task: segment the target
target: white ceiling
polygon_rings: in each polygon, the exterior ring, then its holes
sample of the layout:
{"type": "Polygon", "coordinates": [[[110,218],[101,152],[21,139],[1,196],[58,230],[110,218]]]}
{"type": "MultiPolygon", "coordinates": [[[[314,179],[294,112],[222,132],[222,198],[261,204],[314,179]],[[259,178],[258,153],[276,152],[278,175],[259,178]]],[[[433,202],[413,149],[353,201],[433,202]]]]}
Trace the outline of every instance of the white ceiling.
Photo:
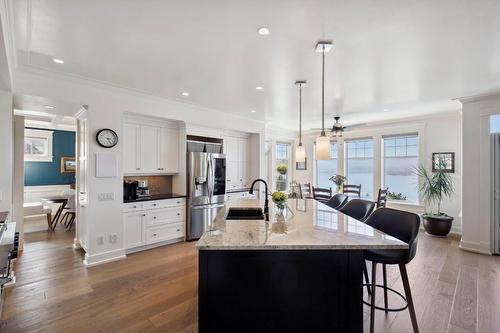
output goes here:
{"type": "Polygon", "coordinates": [[[318,127],[320,116],[320,84],[321,56],[313,50],[319,39],[333,39],[334,49],[326,58],[326,111],[328,115],[341,114],[345,124],[458,109],[460,105],[453,98],[500,90],[500,0],[380,0],[323,0],[257,0],[181,1],[93,0],[79,1],[57,0],[18,0],[14,2],[14,19],[18,64],[39,67],[116,85],[266,121],[285,127],[296,127],[298,115],[298,93],[294,83],[297,79],[309,80],[304,90],[304,127],[318,127]],[[260,26],[268,26],[272,31],[267,37],[255,33],[260,26]],[[50,61],[55,57],[65,60],[63,65],[50,61]],[[191,93],[188,97],[180,96],[183,91],[191,93]],[[256,91],[255,86],[263,86],[264,90],[256,91]]]}
{"type": "Polygon", "coordinates": [[[25,127],[34,127],[60,129],[65,130],[76,130],[76,120],[74,117],[84,106],[64,101],[51,99],[36,96],[15,94],[13,100],[14,114],[25,116],[25,127]],[[51,106],[53,108],[47,108],[47,106],[51,106]]]}

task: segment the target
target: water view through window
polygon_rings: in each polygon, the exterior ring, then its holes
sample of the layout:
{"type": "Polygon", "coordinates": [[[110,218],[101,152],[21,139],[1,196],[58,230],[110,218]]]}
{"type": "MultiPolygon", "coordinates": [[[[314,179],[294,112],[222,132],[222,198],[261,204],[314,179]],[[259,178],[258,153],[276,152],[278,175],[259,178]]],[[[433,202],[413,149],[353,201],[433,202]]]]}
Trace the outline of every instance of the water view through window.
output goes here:
{"type": "Polygon", "coordinates": [[[333,176],[337,174],[337,153],[338,155],[337,146],[336,142],[331,142],[330,147],[330,156],[333,158],[329,160],[320,160],[316,161],[316,187],[325,188],[331,188],[335,190],[335,186],[329,179],[333,176]]]}
{"type": "Polygon", "coordinates": [[[389,200],[399,200],[418,203],[418,178],[415,174],[415,170],[418,166],[418,135],[413,135],[383,137],[384,157],[384,177],[383,181],[384,187],[389,187],[389,200]]]}
{"type": "Polygon", "coordinates": [[[347,179],[346,184],[357,185],[361,184],[361,198],[366,199],[372,199],[373,193],[373,139],[368,139],[350,140],[346,142],[346,175],[347,179]]]}

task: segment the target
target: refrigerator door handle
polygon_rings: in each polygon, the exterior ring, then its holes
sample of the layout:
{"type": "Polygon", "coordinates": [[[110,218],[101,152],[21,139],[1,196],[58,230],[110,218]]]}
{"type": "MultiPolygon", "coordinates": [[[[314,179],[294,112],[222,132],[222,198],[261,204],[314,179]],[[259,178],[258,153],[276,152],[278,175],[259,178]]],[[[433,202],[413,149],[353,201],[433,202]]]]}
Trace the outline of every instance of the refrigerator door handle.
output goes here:
{"type": "Polygon", "coordinates": [[[208,163],[207,174],[208,172],[207,179],[207,185],[208,191],[209,201],[211,204],[213,197],[214,180],[213,171],[213,165],[212,156],[209,156],[208,159],[208,163]]]}

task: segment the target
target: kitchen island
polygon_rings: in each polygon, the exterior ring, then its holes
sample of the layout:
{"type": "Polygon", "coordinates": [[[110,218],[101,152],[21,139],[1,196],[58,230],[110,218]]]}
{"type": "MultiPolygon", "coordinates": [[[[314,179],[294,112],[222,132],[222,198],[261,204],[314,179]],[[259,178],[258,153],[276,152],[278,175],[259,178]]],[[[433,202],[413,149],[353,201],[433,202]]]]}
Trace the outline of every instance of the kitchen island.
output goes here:
{"type": "Polygon", "coordinates": [[[205,232],[196,245],[199,250],[199,332],[363,332],[362,276],[363,249],[406,249],[406,244],[314,200],[293,199],[288,201],[289,206],[281,215],[271,206],[270,223],[263,220],[225,220],[227,207],[257,207],[262,204],[257,200],[234,200],[226,202],[226,208],[219,213],[210,229],[205,232]]]}

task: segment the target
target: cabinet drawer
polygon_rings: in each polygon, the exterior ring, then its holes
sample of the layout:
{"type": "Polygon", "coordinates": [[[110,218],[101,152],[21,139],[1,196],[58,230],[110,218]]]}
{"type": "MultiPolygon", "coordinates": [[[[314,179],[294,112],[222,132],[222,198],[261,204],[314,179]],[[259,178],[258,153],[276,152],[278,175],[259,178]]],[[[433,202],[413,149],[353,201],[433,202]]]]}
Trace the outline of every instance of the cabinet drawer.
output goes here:
{"type": "Polygon", "coordinates": [[[123,212],[128,212],[139,211],[145,209],[142,202],[133,202],[129,203],[124,203],[123,208],[123,212]]]}
{"type": "Polygon", "coordinates": [[[162,226],[148,227],[146,230],[146,244],[152,244],[158,242],[165,241],[182,237],[184,237],[184,222],[178,222],[180,223],[161,225],[162,226]]]}
{"type": "Polygon", "coordinates": [[[176,199],[172,199],[158,200],[148,201],[144,202],[144,208],[146,209],[163,208],[179,206],[185,205],[185,198],[178,198],[176,199]]]}
{"type": "Polygon", "coordinates": [[[174,222],[185,221],[185,206],[179,206],[181,207],[176,207],[164,209],[156,209],[148,212],[147,221],[147,226],[158,224],[170,223],[174,222]]]}

